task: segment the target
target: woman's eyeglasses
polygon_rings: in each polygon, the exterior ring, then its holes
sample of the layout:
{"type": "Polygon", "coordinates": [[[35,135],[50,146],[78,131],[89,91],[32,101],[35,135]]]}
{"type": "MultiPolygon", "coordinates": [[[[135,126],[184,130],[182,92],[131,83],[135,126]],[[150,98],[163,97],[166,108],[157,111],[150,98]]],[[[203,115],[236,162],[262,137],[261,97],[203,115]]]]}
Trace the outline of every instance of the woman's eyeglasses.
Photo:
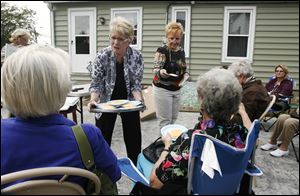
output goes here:
{"type": "Polygon", "coordinates": [[[276,73],[281,72],[285,72],[282,70],[277,70],[275,71],[276,73]]]}
{"type": "Polygon", "coordinates": [[[128,39],[121,38],[113,37],[109,37],[109,38],[111,42],[115,42],[116,40],[120,43],[123,43],[128,41],[128,39]]]}

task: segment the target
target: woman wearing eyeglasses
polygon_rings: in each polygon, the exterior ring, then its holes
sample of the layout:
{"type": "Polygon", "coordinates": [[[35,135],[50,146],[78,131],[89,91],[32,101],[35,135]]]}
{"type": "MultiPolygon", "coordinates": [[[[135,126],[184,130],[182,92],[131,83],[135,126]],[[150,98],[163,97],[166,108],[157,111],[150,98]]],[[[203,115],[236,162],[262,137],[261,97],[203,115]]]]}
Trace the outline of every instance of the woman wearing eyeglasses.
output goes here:
{"type": "Polygon", "coordinates": [[[276,101],[272,108],[276,110],[281,110],[283,111],[288,109],[289,108],[288,99],[292,94],[293,88],[293,83],[289,77],[288,79],[288,68],[284,65],[277,65],[275,68],[275,77],[274,77],[266,84],[266,88],[268,91],[270,95],[275,95],[276,97],[276,101]]]}
{"type": "MultiPolygon", "coordinates": [[[[88,105],[89,110],[99,102],[103,103],[112,100],[124,99],[141,101],[143,104],[142,87],[141,82],[143,77],[144,63],[142,55],[137,49],[130,47],[130,44],[134,38],[134,30],[132,25],[128,21],[121,17],[117,17],[110,22],[110,46],[103,49],[96,56],[92,73],[92,79],[90,87],[91,99],[88,105]]],[[[126,112],[120,113],[121,118],[122,118],[123,132],[128,157],[136,164],[138,154],[141,152],[141,132],[139,111],[135,111],[133,112],[126,112]]],[[[100,128],[105,139],[110,146],[111,144],[112,136],[117,114],[115,113],[96,113],[96,126],[100,128]]]]}
{"type": "Polygon", "coordinates": [[[165,32],[167,43],[163,47],[159,47],[155,53],[154,62],[154,72],[153,85],[154,95],[156,107],[156,115],[158,119],[158,123],[159,129],[169,124],[173,124],[176,120],[178,116],[180,104],[180,83],[183,79],[186,72],[187,67],[185,59],[185,54],[184,49],[180,47],[183,34],[183,28],[181,23],[171,22],[165,26],[165,32]]]}

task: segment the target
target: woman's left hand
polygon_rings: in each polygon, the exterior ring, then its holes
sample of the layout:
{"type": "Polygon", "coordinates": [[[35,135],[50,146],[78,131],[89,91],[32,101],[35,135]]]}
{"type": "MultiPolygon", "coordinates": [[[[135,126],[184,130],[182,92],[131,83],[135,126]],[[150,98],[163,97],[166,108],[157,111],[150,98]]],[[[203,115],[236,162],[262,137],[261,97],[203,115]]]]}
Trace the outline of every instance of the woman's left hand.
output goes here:
{"type": "Polygon", "coordinates": [[[139,101],[144,104],[144,100],[141,92],[139,91],[133,91],[132,93],[135,100],[139,101]]]}
{"type": "Polygon", "coordinates": [[[162,140],[165,145],[166,148],[170,148],[169,147],[172,143],[172,138],[170,134],[168,133],[164,136],[162,136],[162,140]]]}

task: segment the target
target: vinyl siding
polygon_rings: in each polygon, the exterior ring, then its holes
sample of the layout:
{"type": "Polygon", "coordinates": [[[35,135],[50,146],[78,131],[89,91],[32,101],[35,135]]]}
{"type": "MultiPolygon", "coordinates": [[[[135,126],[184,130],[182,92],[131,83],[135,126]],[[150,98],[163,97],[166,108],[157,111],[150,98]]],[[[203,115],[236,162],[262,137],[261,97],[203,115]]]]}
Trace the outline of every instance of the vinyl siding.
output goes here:
{"type": "MultiPolygon", "coordinates": [[[[253,58],[253,67],[257,77],[266,83],[269,77],[273,73],[275,65],[280,64],[284,64],[288,66],[291,76],[295,79],[297,84],[299,84],[299,2],[279,3],[268,3],[264,4],[236,2],[228,4],[224,3],[197,3],[195,4],[191,6],[191,21],[190,56],[187,60],[191,75],[192,80],[195,81],[199,75],[204,73],[215,66],[228,65],[228,63],[222,63],[223,21],[225,6],[256,6],[256,21],[253,58]]],[[[150,84],[153,76],[152,71],[153,61],[153,57],[157,47],[161,46],[164,35],[164,28],[166,21],[166,9],[169,2],[148,1],[132,2],[97,2],[75,3],[63,3],[55,4],[55,45],[65,50],[68,51],[68,23],[67,8],[86,7],[97,7],[97,18],[102,17],[106,18],[106,23],[102,26],[97,19],[97,48],[100,49],[109,45],[108,39],[110,16],[111,8],[132,7],[143,7],[142,46],[142,53],[144,58],[145,66],[143,84],[150,84]]],[[[180,4],[176,6],[187,6],[188,4],[180,4]]],[[[297,85],[295,90],[299,91],[299,85],[297,85]]],[[[171,12],[171,5],[169,12],[171,12]]]]}
{"type": "Polygon", "coordinates": [[[280,64],[284,64],[288,66],[290,76],[296,80],[297,85],[295,90],[299,91],[299,21],[299,3],[293,3],[289,4],[263,4],[257,6],[256,29],[255,41],[254,60],[255,72],[257,77],[267,81],[267,77],[273,74],[275,65],[280,64]]]}

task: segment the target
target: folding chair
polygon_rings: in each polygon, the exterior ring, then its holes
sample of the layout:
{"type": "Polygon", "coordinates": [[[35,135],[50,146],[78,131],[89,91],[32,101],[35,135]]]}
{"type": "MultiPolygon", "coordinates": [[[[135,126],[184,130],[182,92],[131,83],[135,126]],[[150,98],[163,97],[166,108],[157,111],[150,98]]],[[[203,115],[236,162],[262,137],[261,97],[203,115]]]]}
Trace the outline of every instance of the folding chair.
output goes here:
{"type": "Polygon", "coordinates": [[[77,104],[79,101],[79,97],[67,97],[65,102],[63,106],[62,108],[61,106],[59,113],[64,115],[67,119],[67,115],[70,113],[72,113],[73,120],[77,125],[77,117],[76,113],[77,109],[77,104]]]}
{"type": "Polygon", "coordinates": [[[1,194],[22,195],[86,195],[85,190],[78,184],[71,182],[65,181],[70,175],[82,177],[89,179],[93,181],[95,185],[95,194],[100,194],[101,183],[98,177],[93,173],[87,170],[79,168],[69,167],[45,167],[43,168],[37,168],[20,171],[7,174],[1,176],[1,187],[6,184],[16,182],[16,184],[13,184],[1,189],[1,194]],[[55,175],[63,176],[58,180],[52,178],[47,179],[46,176],[52,176],[55,175]],[[37,179],[32,179],[32,178],[40,177],[37,179]]]}
{"type": "MultiPolygon", "coordinates": [[[[260,128],[260,124],[258,120],[255,120],[252,124],[246,139],[246,146],[242,149],[236,148],[230,145],[208,135],[202,134],[194,134],[192,138],[192,144],[190,152],[189,166],[188,171],[188,194],[213,195],[235,194],[238,190],[242,177],[248,165],[251,154],[255,146],[256,139],[258,138],[260,128]],[[212,142],[215,149],[217,159],[222,174],[214,170],[214,177],[211,179],[204,171],[203,162],[201,158],[202,153],[204,147],[208,140],[212,142]]],[[[249,187],[250,191],[253,187],[249,187]]]]}
{"type": "Polygon", "coordinates": [[[298,136],[299,136],[299,128],[298,128],[293,137],[291,141],[292,146],[297,160],[298,163],[299,161],[299,157],[294,144],[293,139],[298,136]]]}
{"type": "MultiPolygon", "coordinates": [[[[244,149],[239,149],[212,137],[208,135],[198,134],[193,135],[192,142],[192,147],[190,151],[190,159],[188,171],[188,187],[187,185],[188,194],[235,194],[238,190],[241,179],[244,173],[248,173],[252,176],[262,175],[262,171],[255,165],[251,162],[250,157],[255,145],[255,142],[258,137],[260,126],[259,120],[255,120],[252,125],[246,140],[246,145],[244,149]],[[215,178],[211,179],[205,174],[201,170],[202,163],[201,158],[201,152],[207,139],[213,141],[222,172],[222,176],[215,174],[215,178]]],[[[122,172],[122,174],[126,176],[134,182],[140,182],[146,186],[149,186],[149,183],[135,166],[131,162],[128,158],[118,158],[118,164],[122,172]]],[[[249,186],[249,190],[252,191],[252,182],[249,186]]],[[[157,194],[154,191],[153,194],[157,194]]]]}
{"type": "MultiPolygon", "coordinates": [[[[246,171],[242,179],[242,183],[247,184],[239,188],[242,190],[240,190],[243,194],[245,191],[245,186],[246,188],[248,193],[250,193],[253,181],[255,182],[255,181],[254,177],[259,176],[260,176],[263,174],[261,170],[255,165],[255,155],[257,147],[259,142],[259,138],[257,138],[253,151],[251,155],[251,161],[248,165],[246,169],[246,171]]],[[[276,100],[276,96],[275,95],[271,95],[272,98],[269,104],[258,120],[258,121],[262,122],[266,115],[274,104],[276,100]]],[[[265,129],[262,123],[260,126],[264,129],[265,129]]]]}
{"type": "Polygon", "coordinates": [[[263,115],[262,113],[259,119],[258,119],[260,122],[264,119],[266,115],[272,107],[274,104],[276,100],[276,96],[275,95],[271,95],[272,99],[267,107],[263,113],[263,115]]]}
{"type": "MultiPolygon", "coordinates": [[[[280,114],[288,112],[292,106],[291,101],[294,96],[293,97],[293,93],[292,95],[287,97],[282,95],[282,96],[283,97],[278,99],[287,102],[289,104],[289,108],[285,110],[278,110],[271,108],[267,113],[264,118],[263,122],[267,122],[271,119],[274,118],[278,118],[280,114]]],[[[263,128],[265,132],[269,132],[276,122],[278,120],[276,120],[267,128],[265,128],[262,124],[262,128],[263,128]]],[[[293,78],[289,77],[287,78],[292,82],[293,86],[294,89],[296,85],[296,81],[293,78]]],[[[269,80],[274,79],[275,76],[271,76],[269,79],[269,80]]]]}

